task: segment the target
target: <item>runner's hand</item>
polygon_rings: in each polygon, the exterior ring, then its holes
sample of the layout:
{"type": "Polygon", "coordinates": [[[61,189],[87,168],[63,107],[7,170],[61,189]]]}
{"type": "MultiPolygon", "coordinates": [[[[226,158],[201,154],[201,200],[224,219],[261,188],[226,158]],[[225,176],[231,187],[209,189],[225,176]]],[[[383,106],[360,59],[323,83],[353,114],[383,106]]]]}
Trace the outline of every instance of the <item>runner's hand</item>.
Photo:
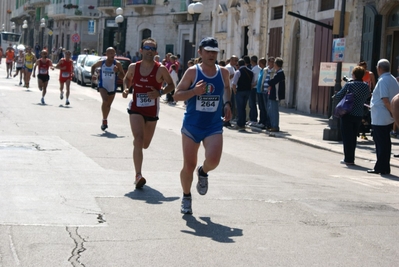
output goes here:
{"type": "Polygon", "coordinates": [[[196,96],[197,94],[198,96],[203,94],[206,93],[206,87],[207,83],[202,80],[198,81],[194,88],[193,89],[193,90],[196,96]]]}
{"type": "Polygon", "coordinates": [[[159,91],[152,86],[149,88],[153,91],[148,92],[147,94],[150,99],[155,99],[159,97],[160,97],[160,95],[159,91]]]}

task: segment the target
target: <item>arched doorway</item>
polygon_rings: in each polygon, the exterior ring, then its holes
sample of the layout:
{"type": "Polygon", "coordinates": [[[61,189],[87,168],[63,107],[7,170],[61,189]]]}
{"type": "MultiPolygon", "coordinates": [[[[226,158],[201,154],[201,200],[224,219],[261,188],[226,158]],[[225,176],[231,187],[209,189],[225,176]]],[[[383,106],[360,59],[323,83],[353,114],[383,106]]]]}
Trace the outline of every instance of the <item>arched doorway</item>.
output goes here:
{"type": "Polygon", "coordinates": [[[380,49],[381,37],[381,20],[382,16],[378,14],[374,6],[368,5],[364,7],[363,16],[362,43],[360,61],[367,61],[368,68],[376,74],[377,74],[376,69],[376,65],[380,57],[379,53],[380,49]]]}
{"type": "Polygon", "coordinates": [[[386,39],[386,55],[384,55],[391,63],[391,71],[392,75],[397,76],[399,74],[397,70],[399,66],[399,4],[396,8],[392,9],[392,11],[388,14],[387,18],[386,39]]]}
{"type": "Polygon", "coordinates": [[[293,28],[292,35],[293,33],[292,37],[291,56],[292,54],[290,65],[292,66],[292,70],[290,75],[291,79],[291,92],[290,94],[291,96],[288,103],[288,107],[295,108],[296,110],[297,106],[297,99],[299,83],[298,79],[300,67],[299,68],[300,54],[301,56],[300,49],[300,24],[299,20],[297,20],[293,28]]]}

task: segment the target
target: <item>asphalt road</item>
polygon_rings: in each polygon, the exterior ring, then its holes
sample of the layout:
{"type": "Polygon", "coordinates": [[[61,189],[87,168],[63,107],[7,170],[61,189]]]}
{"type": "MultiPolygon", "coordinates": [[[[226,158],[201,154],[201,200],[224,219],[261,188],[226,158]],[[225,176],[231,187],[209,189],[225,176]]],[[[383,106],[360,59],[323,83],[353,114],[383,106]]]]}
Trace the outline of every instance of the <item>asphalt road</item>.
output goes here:
{"type": "MultiPolygon", "coordinates": [[[[134,190],[134,171],[132,161],[132,137],[126,111],[128,101],[118,93],[109,117],[109,128],[107,132],[101,132],[100,96],[94,89],[73,84],[69,107],[59,99],[57,71],[52,72],[45,106],[40,104],[41,92],[32,86],[29,91],[18,85],[18,79],[5,79],[4,64],[0,67],[0,266],[84,266],[88,267],[157,266],[397,266],[399,262],[397,243],[399,239],[399,170],[393,167],[391,176],[387,177],[368,175],[364,170],[368,167],[361,164],[354,168],[338,168],[336,163],[343,157],[339,154],[293,142],[287,139],[249,131],[243,134],[230,129],[224,131],[224,150],[220,166],[210,174],[209,189],[207,196],[199,196],[193,187],[193,216],[180,214],[181,189],[179,175],[182,164],[181,140],[180,131],[183,109],[162,104],[159,122],[150,148],[144,152],[143,174],[148,183],[143,190],[134,190]]],[[[203,161],[203,150],[199,149],[199,162],[203,161]]]]}

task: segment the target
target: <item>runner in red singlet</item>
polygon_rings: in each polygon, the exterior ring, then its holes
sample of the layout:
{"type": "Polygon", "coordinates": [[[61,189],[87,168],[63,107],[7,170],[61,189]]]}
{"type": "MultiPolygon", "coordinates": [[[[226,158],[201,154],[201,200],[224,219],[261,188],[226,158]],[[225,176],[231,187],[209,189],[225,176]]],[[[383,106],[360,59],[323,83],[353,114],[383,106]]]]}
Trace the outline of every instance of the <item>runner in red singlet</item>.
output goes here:
{"type": "Polygon", "coordinates": [[[55,68],[60,69],[59,81],[60,85],[60,99],[62,100],[64,96],[64,91],[63,93],[64,85],[65,83],[66,87],[66,103],[64,104],[68,105],[70,104],[69,100],[70,92],[70,84],[72,79],[73,73],[73,62],[71,58],[71,51],[67,50],[66,52],[65,50],[65,58],[63,58],[59,61],[55,67],[55,68]]]}
{"type": "Polygon", "coordinates": [[[128,112],[130,115],[130,125],[134,139],[133,144],[133,160],[136,173],[135,186],[139,188],[143,187],[146,181],[141,172],[143,157],[143,150],[149,147],[154,133],[158,118],[160,96],[171,91],[175,88],[173,81],[166,67],[155,61],[154,57],[157,53],[157,44],[154,39],[149,38],[142,41],[140,52],[142,55],[142,61],[130,64],[127,72],[123,80],[124,91],[122,97],[127,98],[129,91],[130,85],[133,85],[133,97],[129,104],[128,112]],[[168,85],[162,88],[163,83],[168,85]]]}
{"type": "Polygon", "coordinates": [[[46,50],[42,50],[41,54],[41,58],[36,61],[34,67],[33,65],[33,70],[32,77],[35,78],[36,67],[38,66],[39,70],[38,78],[38,82],[39,90],[42,91],[42,95],[41,102],[44,106],[45,103],[44,98],[46,94],[47,87],[49,79],[50,79],[49,72],[49,70],[50,66],[53,71],[55,69],[54,68],[51,60],[47,58],[48,54],[46,50]]]}

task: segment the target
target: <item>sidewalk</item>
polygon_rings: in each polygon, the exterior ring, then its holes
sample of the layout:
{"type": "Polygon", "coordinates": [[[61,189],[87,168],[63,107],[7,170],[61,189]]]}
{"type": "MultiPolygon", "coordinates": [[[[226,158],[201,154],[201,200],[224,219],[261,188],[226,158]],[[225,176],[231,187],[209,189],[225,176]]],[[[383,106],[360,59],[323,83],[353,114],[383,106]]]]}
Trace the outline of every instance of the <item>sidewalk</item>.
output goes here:
{"type": "MultiPolygon", "coordinates": [[[[273,133],[276,138],[285,138],[290,140],[320,149],[323,149],[343,155],[343,148],[342,141],[337,141],[323,140],[323,132],[325,128],[328,128],[328,119],[320,116],[304,114],[293,109],[283,108],[280,107],[280,132],[273,133]]],[[[370,134],[366,134],[368,140],[362,140],[359,137],[355,154],[357,159],[367,160],[375,162],[376,159],[374,142],[370,134]]],[[[394,154],[399,153],[399,140],[392,138],[392,153],[394,154]]],[[[393,167],[399,167],[399,162],[392,154],[391,165],[393,167]]],[[[245,129],[247,130],[267,134],[265,130],[260,131],[260,129],[254,127],[245,129]]],[[[178,102],[176,107],[184,109],[183,103],[178,102]]]]}

